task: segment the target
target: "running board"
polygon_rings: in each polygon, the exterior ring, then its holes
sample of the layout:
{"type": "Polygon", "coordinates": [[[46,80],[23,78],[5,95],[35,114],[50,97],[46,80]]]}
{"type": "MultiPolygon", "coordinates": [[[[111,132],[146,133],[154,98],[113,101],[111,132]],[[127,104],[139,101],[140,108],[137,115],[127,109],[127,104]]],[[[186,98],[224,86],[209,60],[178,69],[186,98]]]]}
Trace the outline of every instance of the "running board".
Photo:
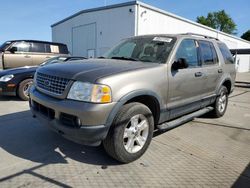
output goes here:
{"type": "Polygon", "coordinates": [[[213,110],[213,107],[208,107],[204,108],[200,110],[194,112],[190,114],[185,115],[177,119],[161,124],[157,125],[157,128],[161,131],[166,131],[181,125],[194,119],[195,118],[205,114],[213,110]]]}

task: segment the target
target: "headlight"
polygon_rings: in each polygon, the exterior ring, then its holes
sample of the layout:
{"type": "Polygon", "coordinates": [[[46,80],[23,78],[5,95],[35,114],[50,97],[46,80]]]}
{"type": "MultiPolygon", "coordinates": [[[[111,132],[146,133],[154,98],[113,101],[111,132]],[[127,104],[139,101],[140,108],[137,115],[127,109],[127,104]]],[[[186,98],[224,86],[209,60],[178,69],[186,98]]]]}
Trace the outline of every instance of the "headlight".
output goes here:
{"type": "Polygon", "coordinates": [[[68,94],[67,98],[70,99],[81,101],[97,103],[108,103],[112,101],[111,92],[111,91],[110,87],[106,86],[107,85],[93,84],[85,82],[75,81],[77,82],[74,82],[68,94]]]}
{"type": "Polygon", "coordinates": [[[0,77],[0,82],[7,82],[11,80],[13,77],[14,79],[14,75],[7,75],[0,77]]]}

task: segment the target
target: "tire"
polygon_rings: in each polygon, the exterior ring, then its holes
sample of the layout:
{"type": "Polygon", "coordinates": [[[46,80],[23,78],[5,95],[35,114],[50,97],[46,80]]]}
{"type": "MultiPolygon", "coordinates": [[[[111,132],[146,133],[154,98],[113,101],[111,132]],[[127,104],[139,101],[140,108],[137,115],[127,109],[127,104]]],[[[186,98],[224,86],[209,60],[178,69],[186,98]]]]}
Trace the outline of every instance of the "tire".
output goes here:
{"type": "Polygon", "coordinates": [[[18,90],[18,95],[21,99],[26,101],[30,99],[29,98],[28,94],[31,84],[32,86],[33,80],[34,79],[27,79],[23,80],[19,85],[18,90]]]}
{"type": "Polygon", "coordinates": [[[224,86],[222,86],[219,91],[219,95],[217,97],[215,102],[213,106],[215,110],[211,111],[211,116],[215,118],[217,118],[222,117],[225,113],[227,108],[228,100],[228,91],[226,87],[224,86]]]}
{"type": "Polygon", "coordinates": [[[104,148],[109,155],[115,159],[123,163],[128,163],[136,160],[144,154],[148,147],[152,139],[154,127],[154,119],[152,113],[148,107],[140,103],[130,103],[123,106],[120,110],[116,116],[108,134],[106,138],[103,142],[104,148]]]}

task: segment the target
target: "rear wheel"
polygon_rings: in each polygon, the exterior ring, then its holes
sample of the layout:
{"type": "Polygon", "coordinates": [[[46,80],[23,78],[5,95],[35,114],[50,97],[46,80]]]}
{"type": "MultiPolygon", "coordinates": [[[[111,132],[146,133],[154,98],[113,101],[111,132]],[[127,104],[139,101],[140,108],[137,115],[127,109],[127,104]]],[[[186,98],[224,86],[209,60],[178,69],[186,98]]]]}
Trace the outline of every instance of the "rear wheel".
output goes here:
{"type": "Polygon", "coordinates": [[[212,116],[216,118],[222,117],[225,113],[227,108],[228,100],[228,91],[226,87],[224,86],[223,85],[220,89],[219,94],[219,96],[217,97],[215,102],[213,106],[214,106],[214,110],[211,113],[212,116]]]}
{"type": "Polygon", "coordinates": [[[123,163],[128,163],[133,161],[137,159],[142,156],[148,147],[151,141],[153,134],[154,126],[154,122],[152,114],[148,107],[140,103],[131,103],[123,106],[121,110],[118,113],[109,132],[107,138],[103,142],[104,147],[106,151],[110,156],[123,163]]]}
{"type": "Polygon", "coordinates": [[[18,90],[18,96],[23,100],[27,100],[25,101],[29,100],[29,92],[30,88],[33,83],[33,79],[27,79],[23,80],[19,85],[18,90]]]}

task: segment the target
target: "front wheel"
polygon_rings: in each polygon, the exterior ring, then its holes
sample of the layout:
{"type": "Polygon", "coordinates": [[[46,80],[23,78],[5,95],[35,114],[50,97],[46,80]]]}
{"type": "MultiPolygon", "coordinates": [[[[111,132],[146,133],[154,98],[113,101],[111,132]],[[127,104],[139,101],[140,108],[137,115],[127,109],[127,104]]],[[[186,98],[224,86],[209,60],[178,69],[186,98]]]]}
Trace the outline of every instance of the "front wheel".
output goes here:
{"type": "Polygon", "coordinates": [[[222,117],[225,113],[227,108],[228,100],[228,91],[226,87],[224,86],[223,85],[220,89],[218,97],[217,97],[215,102],[213,106],[214,108],[214,109],[211,113],[212,116],[216,118],[222,117]]]}
{"type": "Polygon", "coordinates": [[[124,105],[118,113],[108,134],[106,139],[103,141],[103,145],[106,151],[110,156],[123,163],[128,163],[138,159],[142,156],[148,147],[151,141],[153,135],[154,125],[154,121],[152,113],[148,107],[140,103],[130,103],[125,105],[124,105]]]}
{"type": "Polygon", "coordinates": [[[29,100],[29,92],[30,88],[33,83],[33,79],[27,79],[23,80],[19,85],[18,90],[18,95],[21,99],[26,101],[29,100]]]}

